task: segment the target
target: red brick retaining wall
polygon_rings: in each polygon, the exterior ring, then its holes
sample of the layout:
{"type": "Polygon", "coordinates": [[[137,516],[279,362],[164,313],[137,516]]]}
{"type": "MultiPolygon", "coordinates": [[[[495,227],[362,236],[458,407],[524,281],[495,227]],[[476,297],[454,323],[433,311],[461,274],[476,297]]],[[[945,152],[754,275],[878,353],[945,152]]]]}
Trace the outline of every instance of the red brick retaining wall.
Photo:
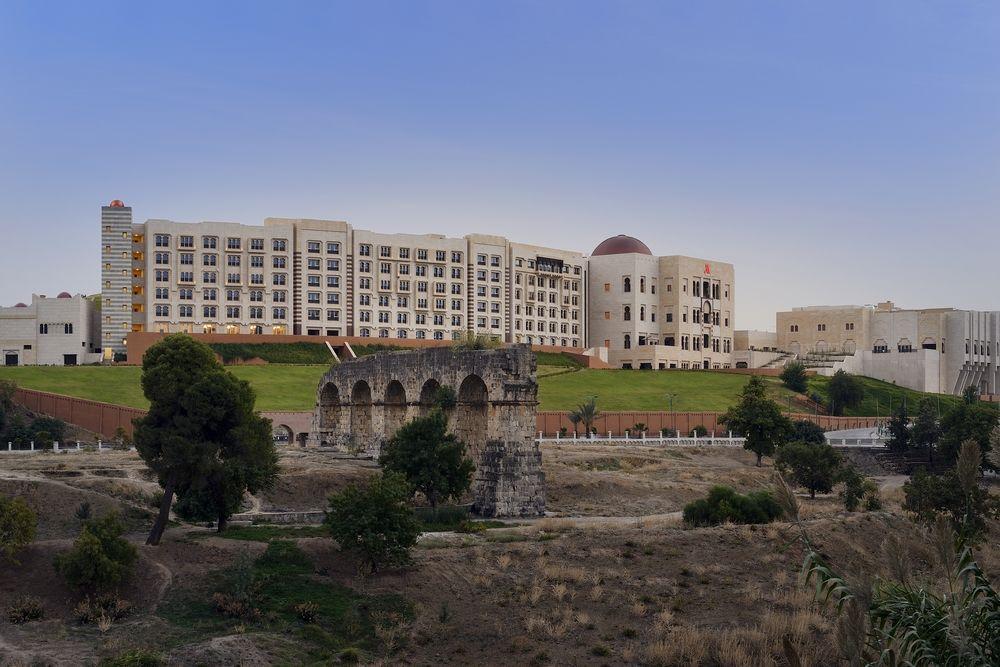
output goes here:
{"type": "Polygon", "coordinates": [[[14,395],[13,401],[31,411],[57,418],[98,434],[107,439],[113,438],[118,428],[122,427],[130,437],[133,431],[132,420],[145,415],[145,410],[27,389],[17,388],[14,395]]]}

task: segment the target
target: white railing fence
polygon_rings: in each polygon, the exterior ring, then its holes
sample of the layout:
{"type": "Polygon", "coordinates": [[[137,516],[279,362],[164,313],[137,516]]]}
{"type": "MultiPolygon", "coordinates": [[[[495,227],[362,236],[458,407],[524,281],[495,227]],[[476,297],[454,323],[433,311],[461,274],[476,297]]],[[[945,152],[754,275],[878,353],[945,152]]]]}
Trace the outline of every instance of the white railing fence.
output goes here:
{"type": "MultiPolygon", "coordinates": [[[[74,443],[63,443],[62,445],[56,441],[52,442],[51,448],[45,448],[41,442],[36,446],[35,441],[30,441],[28,448],[15,448],[12,442],[8,441],[5,448],[0,448],[0,454],[28,454],[49,452],[56,453],[90,452],[121,451],[121,447],[117,447],[98,440],[97,445],[89,444],[85,445],[78,441],[74,443]]],[[[135,451],[135,447],[129,447],[127,451],[135,451]]]]}
{"type": "Polygon", "coordinates": [[[743,437],[733,436],[731,432],[722,436],[716,436],[714,432],[701,436],[677,436],[671,437],[658,434],[652,435],[645,432],[635,434],[627,431],[624,436],[614,436],[610,431],[605,435],[599,434],[581,435],[573,434],[564,436],[558,432],[550,436],[542,432],[538,433],[537,441],[541,444],[552,443],[585,443],[619,445],[667,446],[692,447],[710,446],[731,447],[742,447],[745,441],[743,437]]]}

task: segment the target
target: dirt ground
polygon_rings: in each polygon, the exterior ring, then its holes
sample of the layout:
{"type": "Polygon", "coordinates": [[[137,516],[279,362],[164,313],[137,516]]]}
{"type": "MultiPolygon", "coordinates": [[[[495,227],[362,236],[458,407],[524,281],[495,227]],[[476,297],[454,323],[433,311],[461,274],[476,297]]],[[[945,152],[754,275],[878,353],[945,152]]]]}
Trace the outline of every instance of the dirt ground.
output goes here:
{"type": "MultiPolygon", "coordinates": [[[[426,534],[417,547],[413,567],[360,580],[355,564],[327,537],[300,538],[297,543],[313,562],[315,581],[342,585],[366,595],[400,594],[413,605],[413,616],[379,635],[381,647],[363,659],[383,664],[566,665],[751,665],[786,664],[781,641],[787,636],[806,665],[837,665],[836,619],[830,610],[818,607],[797,579],[803,555],[791,523],[684,529],[678,515],[685,502],[704,495],[713,484],[724,483],[744,492],[771,484],[771,467],[756,468],[753,456],[738,450],[623,448],[571,444],[545,447],[543,455],[551,517],[475,534],[426,534]]],[[[77,624],[70,613],[81,595],[65,586],[53,570],[51,557],[69,546],[79,527],[73,511],[84,501],[100,513],[115,508],[129,516],[135,543],[141,544],[157,488],[134,452],[10,455],[0,458],[0,493],[23,496],[39,515],[39,541],[18,555],[20,564],[0,567],[0,612],[16,595],[29,594],[42,600],[47,620],[15,626],[0,618],[0,665],[91,664],[135,646],[156,650],[176,665],[288,665],[298,637],[236,622],[211,638],[167,621],[163,605],[180,594],[210,595],[215,576],[245,552],[255,556],[265,551],[266,543],[217,538],[193,526],[172,526],[160,547],[141,546],[136,576],[121,593],[136,606],[135,614],[104,629],[77,624]]],[[[836,495],[799,499],[806,527],[825,558],[852,580],[888,573],[887,543],[919,578],[933,578],[931,552],[917,528],[899,511],[899,479],[885,478],[884,512],[846,513],[836,495]]],[[[319,452],[292,450],[282,453],[283,476],[275,490],[248,503],[263,510],[323,509],[327,494],[372,473],[375,465],[319,452]]],[[[978,556],[993,580],[1000,576],[1000,548],[989,544],[978,556]]]]}

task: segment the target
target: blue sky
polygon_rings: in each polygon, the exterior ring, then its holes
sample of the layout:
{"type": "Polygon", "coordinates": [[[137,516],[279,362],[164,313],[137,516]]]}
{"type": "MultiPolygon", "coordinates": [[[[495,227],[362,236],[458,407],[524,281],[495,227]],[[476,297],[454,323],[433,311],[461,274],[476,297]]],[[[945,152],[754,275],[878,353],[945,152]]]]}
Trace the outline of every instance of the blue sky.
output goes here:
{"type": "Polygon", "coordinates": [[[360,228],[384,231],[503,234],[513,239],[589,252],[605,236],[624,232],[642,238],[657,254],[688,254],[733,262],[737,272],[737,327],[774,328],[774,311],[798,305],[894,301],[909,307],[948,305],[1000,310],[1000,4],[988,2],[390,2],[46,3],[5,1],[0,14],[0,304],[29,299],[31,292],[96,291],[99,286],[99,206],[117,197],[133,206],[136,219],[225,220],[259,224],[265,216],[344,218],[360,228]]]}

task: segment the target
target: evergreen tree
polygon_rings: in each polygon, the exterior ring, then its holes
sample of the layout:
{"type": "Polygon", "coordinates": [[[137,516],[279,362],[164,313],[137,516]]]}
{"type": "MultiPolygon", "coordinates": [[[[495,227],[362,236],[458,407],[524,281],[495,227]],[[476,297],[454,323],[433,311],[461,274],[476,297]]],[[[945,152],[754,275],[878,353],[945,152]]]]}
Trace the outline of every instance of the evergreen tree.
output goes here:
{"type": "Polygon", "coordinates": [[[904,452],[910,447],[911,434],[909,428],[909,419],[905,401],[901,402],[888,423],[888,435],[887,446],[891,452],[904,452]]]}
{"type": "Polygon", "coordinates": [[[441,410],[435,408],[426,416],[412,420],[399,429],[389,442],[384,445],[378,462],[387,470],[402,473],[412,491],[420,491],[435,509],[440,502],[458,498],[470,488],[474,467],[473,462],[466,455],[465,445],[452,434],[447,432],[447,419],[441,410]]]}
{"type": "Polygon", "coordinates": [[[778,447],[775,463],[776,467],[788,476],[794,483],[807,489],[810,493],[811,498],[815,498],[816,492],[829,493],[837,479],[837,474],[841,464],[841,457],[829,444],[791,442],[778,447]]]}
{"type": "Polygon", "coordinates": [[[794,361],[785,365],[779,377],[784,385],[792,391],[799,393],[805,393],[808,387],[807,380],[806,368],[804,364],[798,361],[794,361]]]}
{"type": "Polygon", "coordinates": [[[730,408],[719,420],[733,432],[741,434],[745,439],[744,448],[755,453],[757,457],[757,467],[761,465],[762,458],[773,454],[777,446],[786,442],[792,431],[791,423],[781,412],[780,407],[773,401],[765,397],[766,385],[761,377],[754,375],[749,380],[741,392],[738,403],[730,408]]]}
{"type": "Polygon", "coordinates": [[[928,461],[932,461],[934,449],[940,436],[940,430],[935,402],[933,398],[924,398],[919,404],[918,409],[911,432],[911,441],[913,446],[922,449],[927,449],[928,455],[928,461]]]}
{"type": "Polygon", "coordinates": [[[860,381],[854,376],[847,373],[842,369],[834,374],[828,383],[829,407],[830,413],[834,415],[843,415],[846,409],[857,407],[863,399],[863,387],[860,381]]]}

